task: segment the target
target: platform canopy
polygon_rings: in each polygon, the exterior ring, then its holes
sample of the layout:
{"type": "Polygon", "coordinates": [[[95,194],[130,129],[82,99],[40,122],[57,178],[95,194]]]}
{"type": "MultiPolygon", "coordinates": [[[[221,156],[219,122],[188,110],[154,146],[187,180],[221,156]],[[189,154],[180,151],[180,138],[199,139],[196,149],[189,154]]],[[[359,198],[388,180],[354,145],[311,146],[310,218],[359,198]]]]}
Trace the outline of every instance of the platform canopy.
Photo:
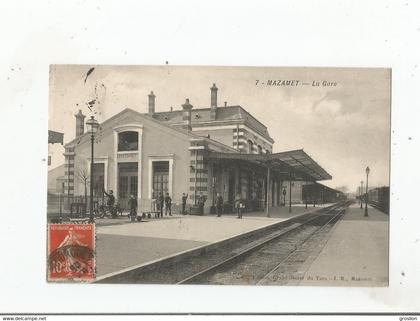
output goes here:
{"type": "Polygon", "coordinates": [[[207,156],[213,159],[236,160],[249,161],[247,162],[257,163],[278,171],[283,174],[293,173],[293,180],[304,180],[319,181],[332,179],[332,176],[327,172],[314,160],[306,153],[301,149],[298,150],[288,151],[270,154],[256,154],[234,153],[227,153],[211,151],[207,151],[207,156]]]}

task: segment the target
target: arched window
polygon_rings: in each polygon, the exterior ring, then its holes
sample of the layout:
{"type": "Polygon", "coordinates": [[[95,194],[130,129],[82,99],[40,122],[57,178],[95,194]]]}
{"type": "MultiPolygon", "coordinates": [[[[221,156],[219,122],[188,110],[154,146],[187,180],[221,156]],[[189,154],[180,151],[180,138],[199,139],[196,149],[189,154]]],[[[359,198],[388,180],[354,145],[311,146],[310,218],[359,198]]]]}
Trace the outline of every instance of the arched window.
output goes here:
{"type": "Polygon", "coordinates": [[[258,154],[262,154],[262,146],[260,145],[258,145],[258,154]]]}
{"type": "Polygon", "coordinates": [[[137,151],[138,149],[138,132],[136,131],[126,131],[118,134],[118,151],[137,151]]]}
{"type": "Polygon", "coordinates": [[[247,143],[248,149],[248,153],[251,154],[253,153],[253,142],[250,140],[248,140],[247,143]]]}

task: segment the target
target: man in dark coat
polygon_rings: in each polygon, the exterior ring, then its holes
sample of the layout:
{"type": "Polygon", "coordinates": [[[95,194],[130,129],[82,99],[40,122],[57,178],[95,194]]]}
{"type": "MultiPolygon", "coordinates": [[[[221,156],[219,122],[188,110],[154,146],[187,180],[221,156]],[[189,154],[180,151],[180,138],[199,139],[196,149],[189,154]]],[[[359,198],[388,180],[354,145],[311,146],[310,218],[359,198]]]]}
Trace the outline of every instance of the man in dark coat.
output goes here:
{"type": "Polygon", "coordinates": [[[198,199],[198,205],[200,210],[200,214],[203,215],[204,213],[204,207],[206,200],[206,198],[202,193],[201,191],[198,199]]]}
{"type": "Polygon", "coordinates": [[[115,196],[113,194],[113,190],[110,190],[108,194],[104,189],[104,194],[108,197],[107,201],[107,205],[109,210],[112,214],[113,210],[113,209],[115,202],[115,196]]]}
{"type": "Polygon", "coordinates": [[[185,215],[186,202],[188,198],[188,194],[183,193],[182,196],[182,214],[185,215]]]}
{"type": "Polygon", "coordinates": [[[217,193],[216,202],[216,212],[218,217],[220,217],[223,211],[223,197],[219,194],[221,193],[217,193]]]}
{"type": "Polygon", "coordinates": [[[171,204],[172,200],[170,196],[169,197],[169,193],[166,193],[166,195],[164,199],[165,205],[165,213],[166,217],[168,214],[168,210],[169,212],[169,216],[172,216],[171,211],[171,204]]]}
{"type": "Polygon", "coordinates": [[[237,217],[237,218],[242,219],[243,207],[244,209],[243,201],[240,194],[238,193],[235,198],[235,208],[238,216],[237,217]]]}
{"type": "Polygon", "coordinates": [[[136,218],[137,214],[137,209],[138,205],[137,200],[134,195],[130,195],[130,198],[128,202],[128,205],[130,209],[130,217],[132,222],[134,222],[136,218]]]}

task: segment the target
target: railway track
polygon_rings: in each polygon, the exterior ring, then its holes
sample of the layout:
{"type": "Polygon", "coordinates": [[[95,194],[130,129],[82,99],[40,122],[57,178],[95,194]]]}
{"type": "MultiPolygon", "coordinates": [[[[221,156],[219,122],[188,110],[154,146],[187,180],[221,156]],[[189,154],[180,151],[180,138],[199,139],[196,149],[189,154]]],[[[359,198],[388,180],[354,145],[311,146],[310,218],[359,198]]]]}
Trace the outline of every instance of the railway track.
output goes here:
{"type": "Polygon", "coordinates": [[[276,284],[281,285],[299,282],[308,266],[307,261],[316,258],[326,241],[326,236],[343,215],[349,203],[342,203],[320,212],[300,223],[294,224],[268,236],[257,240],[252,244],[236,251],[229,257],[191,275],[177,282],[177,284],[214,284],[247,285],[251,284],[268,285],[276,284]]]}
{"type": "Polygon", "coordinates": [[[262,230],[253,232],[228,242],[220,246],[184,254],[182,258],[155,263],[127,276],[122,275],[100,281],[104,283],[114,283],[167,284],[281,284],[281,278],[279,274],[284,268],[280,263],[290,263],[290,260],[295,259],[295,265],[299,264],[300,259],[303,263],[307,258],[295,258],[298,253],[309,256],[317,251],[307,245],[321,244],[323,239],[322,232],[328,230],[328,225],[333,226],[348,205],[347,203],[339,203],[329,207],[295,217],[262,230]]]}

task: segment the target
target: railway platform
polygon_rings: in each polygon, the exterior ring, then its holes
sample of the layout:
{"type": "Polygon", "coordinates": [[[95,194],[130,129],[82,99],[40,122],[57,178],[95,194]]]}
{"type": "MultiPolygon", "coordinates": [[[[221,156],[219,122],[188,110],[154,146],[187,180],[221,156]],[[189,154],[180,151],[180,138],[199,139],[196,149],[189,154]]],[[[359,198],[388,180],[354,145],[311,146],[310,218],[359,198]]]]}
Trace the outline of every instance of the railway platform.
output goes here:
{"type": "MultiPolygon", "coordinates": [[[[120,219],[114,222],[103,220],[97,222],[96,262],[98,278],[104,278],[128,269],[148,264],[169,257],[179,255],[184,252],[203,247],[237,237],[256,230],[267,228],[274,224],[286,221],[294,217],[319,210],[321,206],[308,206],[307,210],[304,205],[294,205],[290,214],[288,207],[277,207],[271,208],[270,217],[266,217],[266,212],[256,212],[244,213],[243,219],[237,219],[234,214],[228,214],[217,217],[213,215],[202,216],[176,215],[159,219],[147,219],[141,222],[130,223],[128,219],[120,219]]],[[[325,207],[331,204],[324,204],[325,207]]]]}
{"type": "Polygon", "coordinates": [[[355,287],[370,286],[388,286],[388,255],[389,241],[388,237],[389,223],[389,217],[390,216],[368,205],[369,217],[364,217],[364,209],[360,209],[360,204],[352,204],[348,209],[342,220],[338,222],[325,246],[306,271],[299,271],[305,276],[296,283],[302,285],[357,286],[355,287]]]}

